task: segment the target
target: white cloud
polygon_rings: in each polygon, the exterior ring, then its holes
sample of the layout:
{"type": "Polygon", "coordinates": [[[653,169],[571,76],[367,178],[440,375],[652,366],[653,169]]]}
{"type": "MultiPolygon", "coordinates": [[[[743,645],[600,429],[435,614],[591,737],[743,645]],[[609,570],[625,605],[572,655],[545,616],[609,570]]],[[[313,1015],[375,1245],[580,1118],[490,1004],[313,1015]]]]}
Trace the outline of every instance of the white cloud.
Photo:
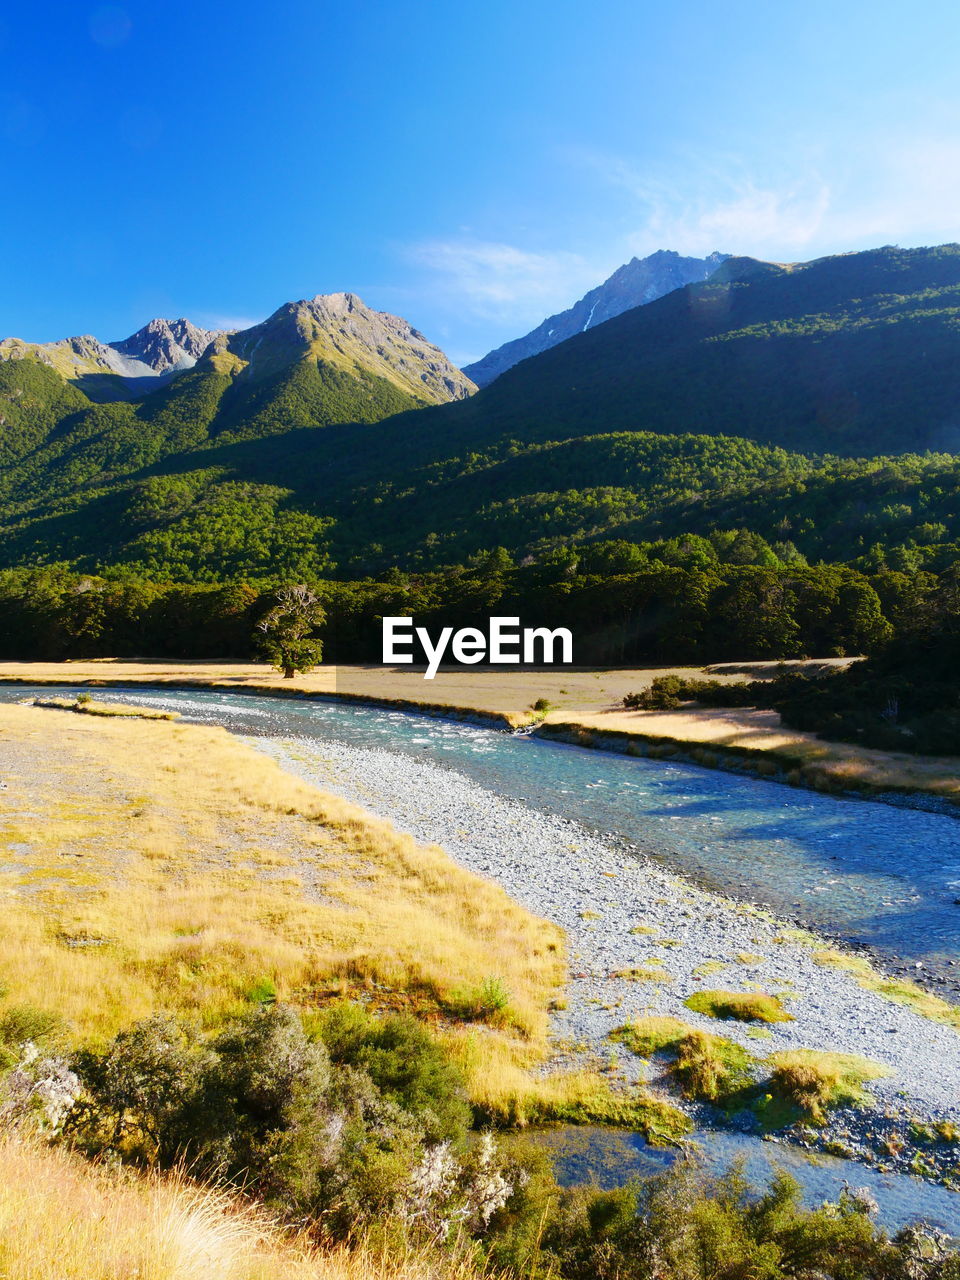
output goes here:
{"type": "Polygon", "coordinates": [[[525,250],[510,244],[467,237],[422,242],[405,248],[405,257],[427,270],[434,276],[433,291],[444,304],[468,308],[473,315],[497,321],[517,321],[534,317],[539,320],[548,312],[568,307],[587,289],[599,282],[598,269],[576,253],[525,250]]]}
{"type": "Polygon", "coordinates": [[[953,138],[887,137],[872,146],[862,142],[854,147],[839,137],[830,149],[822,147],[814,154],[797,146],[761,169],[735,154],[681,157],[682,177],[669,180],[643,171],[625,158],[581,151],[570,155],[572,160],[629,197],[620,217],[631,228],[624,241],[630,252],[642,255],[662,247],[700,256],[715,250],[780,260],[795,260],[889,243],[920,244],[955,239],[960,233],[960,142],[953,138]]]}
{"type": "Polygon", "coordinates": [[[663,247],[701,257],[713,251],[775,257],[802,253],[820,237],[831,209],[831,189],[813,168],[778,180],[769,176],[759,182],[735,156],[713,156],[707,164],[690,157],[685,164],[682,185],[642,171],[624,158],[580,151],[573,158],[609,184],[627,193],[634,212],[626,211],[624,217],[635,222],[625,241],[628,251],[642,256],[663,247]]]}
{"type": "Polygon", "coordinates": [[[204,328],[212,330],[238,330],[250,328],[260,323],[263,317],[254,318],[250,316],[201,311],[193,318],[195,323],[204,328]]]}

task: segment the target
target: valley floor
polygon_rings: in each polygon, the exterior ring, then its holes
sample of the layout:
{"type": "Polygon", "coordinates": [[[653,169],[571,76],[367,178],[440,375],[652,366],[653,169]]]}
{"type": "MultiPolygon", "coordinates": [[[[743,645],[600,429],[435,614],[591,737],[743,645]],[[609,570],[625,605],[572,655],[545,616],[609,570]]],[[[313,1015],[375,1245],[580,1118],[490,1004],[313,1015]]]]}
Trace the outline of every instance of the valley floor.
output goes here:
{"type": "Polygon", "coordinates": [[[0,662],[0,683],[88,685],[118,683],[209,687],[287,695],[305,694],[394,705],[467,719],[476,715],[507,729],[534,725],[534,732],[591,746],[640,754],[678,755],[705,766],[739,768],[820,790],[866,794],[880,799],[914,796],[950,811],[960,803],[960,762],[954,758],[892,753],[818,739],[814,735],[784,728],[776,712],[748,709],[685,709],[669,712],[623,710],[623,695],[649,686],[655,677],[673,673],[732,682],[782,670],[847,665],[849,659],[830,659],[804,663],[731,663],[705,668],[666,668],[589,670],[443,669],[428,683],[415,668],[368,666],[324,666],[288,681],[263,663],[195,660],[95,660],[58,663],[0,662]],[[532,710],[538,698],[550,703],[545,715],[532,710]]]}
{"type": "Polygon", "coordinates": [[[224,731],[166,720],[112,719],[28,706],[0,705],[0,896],[0,964],[7,1002],[30,1003],[61,1017],[68,1041],[101,1043],[128,1022],[163,1009],[216,1025],[271,987],[279,998],[308,1005],[343,993],[426,1016],[465,1070],[474,1103],[491,1118],[611,1120],[625,1127],[671,1126],[680,1100],[661,1063],[650,1064],[611,1043],[610,1033],[638,1016],[671,1016],[739,1042],[757,1061],[758,1079],[774,1052],[809,1048],[864,1055],[879,1068],[867,1110],[837,1112],[829,1129],[805,1131],[802,1141],[853,1155],[881,1167],[959,1178],[956,1142],[926,1144],[916,1136],[928,1124],[960,1127],[960,1040],[957,1010],[920,991],[884,981],[864,964],[754,908],[705,892],[572,822],[493,794],[457,773],[380,751],[262,738],[242,743],[224,731]],[[686,1007],[686,997],[710,987],[778,994],[792,1019],[767,1027],[715,1021],[686,1007]],[[509,992],[510,1015],[499,1028],[465,1024],[449,1012],[473,986],[495,975],[509,992]]]}
{"type": "Polygon", "coordinates": [[[467,869],[496,881],[524,908],[560,927],[567,940],[571,972],[566,1006],[552,1015],[555,1056],[563,1065],[604,1062],[629,1080],[647,1080],[657,1090],[669,1089],[662,1061],[643,1061],[611,1041],[611,1034],[638,1017],[665,1016],[736,1041],[759,1061],[790,1050],[833,1051],[866,1057],[883,1069],[868,1087],[872,1100],[867,1110],[836,1112],[828,1129],[803,1131],[801,1141],[885,1167],[940,1174],[960,1183],[958,1152],[918,1154],[911,1127],[940,1122],[960,1125],[960,1010],[905,984],[887,982],[865,962],[753,906],[708,892],[660,868],[631,848],[588,831],[575,822],[495,794],[450,769],[387,752],[334,743],[259,737],[247,740],[299,776],[365,806],[421,840],[437,841],[467,869]],[[695,992],[717,988],[778,994],[792,1020],[766,1025],[717,1020],[691,1011],[683,1002],[695,992]]]}

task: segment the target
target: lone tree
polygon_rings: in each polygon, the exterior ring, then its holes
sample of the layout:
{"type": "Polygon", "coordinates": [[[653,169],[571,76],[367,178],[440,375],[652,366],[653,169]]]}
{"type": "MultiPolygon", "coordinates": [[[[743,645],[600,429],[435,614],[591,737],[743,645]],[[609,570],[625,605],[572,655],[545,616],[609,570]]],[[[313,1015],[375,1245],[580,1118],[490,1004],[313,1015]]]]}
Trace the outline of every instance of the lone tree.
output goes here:
{"type": "Polygon", "coordinates": [[[322,660],[322,642],[310,634],[324,622],[326,615],[318,597],[304,584],[283,586],[277,593],[277,603],[257,624],[258,630],[264,634],[261,647],[266,656],[285,678],[293,678],[296,673],[307,673],[322,660]]]}

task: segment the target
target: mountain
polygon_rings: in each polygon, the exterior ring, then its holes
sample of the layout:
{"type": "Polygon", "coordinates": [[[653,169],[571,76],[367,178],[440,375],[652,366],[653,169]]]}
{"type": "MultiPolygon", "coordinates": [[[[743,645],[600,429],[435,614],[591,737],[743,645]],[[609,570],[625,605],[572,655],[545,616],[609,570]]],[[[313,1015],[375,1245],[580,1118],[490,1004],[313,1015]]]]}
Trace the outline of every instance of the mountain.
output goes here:
{"type": "Polygon", "coordinates": [[[31,359],[44,364],[97,400],[128,399],[155,388],[157,378],[164,378],[193,366],[219,332],[201,329],[184,319],[173,320],[155,319],[126,339],[106,344],[91,335],[76,336],[48,343],[31,343],[12,337],[0,340],[0,361],[31,359]]]}
{"type": "Polygon", "coordinates": [[[471,395],[476,386],[449,362],[444,354],[402,318],[370,309],[353,293],[337,293],[285,304],[263,322],[246,330],[227,332],[200,328],[186,319],[154,319],[130,337],[107,344],[88,334],[48,343],[29,343],[13,337],[0,340],[0,361],[33,360],[47,366],[97,401],[139,399],[176,375],[195,367],[206,353],[235,355],[240,362],[233,370],[251,381],[274,374],[307,357],[348,376],[380,378],[417,402],[434,404],[471,395]]]}
{"type": "Polygon", "coordinates": [[[805,452],[868,456],[930,449],[960,452],[960,244],[905,250],[895,246],[787,265],[730,257],[706,282],[690,285],[589,329],[508,370],[437,430],[443,437],[455,432],[474,447],[501,439],[555,440],[604,431],[635,430],[732,435],[805,452]]]}
{"type": "Polygon", "coordinates": [[[113,350],[125,357],[145,364],[157,375],[192,367],[213,341],[222,335],[222,331],[202,329],[184,318],[176,320],[154,319],[127,339],[109,344],[113,350]]]}
{"type": "Polygon", "coordinates": [[[369,309],[353,294],[335,294],[283,305],[261,324],[236,332],[210,334],[184,322],[153,322],[121,344],[109,346],[92,339],[68,340],[43,347],[7,340],[0,370],[0,502],[42,504],[115,483],[168,457],[222,449],[234,444],[342,423],[365,423],[469,394],[475,389],[432,343],[401,318],[369,309]]]}
{"type": "Polygon", "coordinates": [[[246,378],[262,378],[288,365],[292,359],[308,357],[354,377],[367,375],[384,380],[415,399],[434,404],[465,398],[475,392],[475,385],[449,362],[445,354],[402,318],[368,308],[354,293],[335,293],[284,305],[258,326],[226,336],[221,347],[244,361],[246,378]]]}
{"type": "Polygon", "coordinates": [[[537,328],[523,337],[506,343],[462,370],[480,387],[486,386],[507,369],[524,360],[631,309],[651,302],[687,284],[706,280],[728,256],[716,251],[704,259],[682,257],[673,251],[660,250],[643,259],[633,258],[567,310],[544,320],[537,328]]]}
{"type": "Polygon", "coordinates": [[[730,553],[857,563],[906,572],[960,558],[960,456],[960,389],[960,245],[930,249],[888,248],[789,265],[728,258],[709,279],[623,313],[519,364],[475,395],[442,355],[404,323],[371,311],[349,293],[287,304],[257,327],[216,337],[192,368],[154,381],[154,393],[132,402],[96,403],[46,363],[28,357],[0,362],[0,566],[61,562],[89,572],[112,566],[123,573],[200,582],[239,577],[353,575],[457,565],[500,545],[520,562],[615,537],[638,542],[681,537],[725,537],[747,528],[755,541],[730,553]]]}

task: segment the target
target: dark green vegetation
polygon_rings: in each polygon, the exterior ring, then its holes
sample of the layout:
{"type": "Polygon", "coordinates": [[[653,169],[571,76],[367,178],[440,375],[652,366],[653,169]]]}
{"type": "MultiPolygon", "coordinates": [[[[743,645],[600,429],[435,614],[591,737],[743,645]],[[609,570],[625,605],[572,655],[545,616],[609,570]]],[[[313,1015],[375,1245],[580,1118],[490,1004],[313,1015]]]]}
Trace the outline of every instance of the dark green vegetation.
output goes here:
{"type": "Polygon", "coordinates": [[[518,559],[616,536],[639,542],[750,529],[780,561],[853,561],[868,569],[939,568],[955,559],[960,538],[960,463],[947,451],[958,447],[960,247],[924,250],[887,249],[825,260],[789,270],[737,259],[710,280],[633,310],[515,367],[473,398],[403,413],[419,403],[412,391],[345,358],[294,315],[270,348],[211,350],[197,365],[138,402],[95,403],[52,369],[28,358],[0,363],[0,565],[62,561],[88,573],[119,566],[142,577],[204,582],[272,575],[358,577],[395,566],[408,570],[459,564],[500,544],[518,559]]]}
{"type": "Polygon", "coordinates": [[[855,742],[882,749],[925,754],[960,754],[960,580],[955,567],[939,578],[936,602],[922,595],[915,596],[912,611],[902,611],[894,637],[865,662],[812,679],[792,673],[740,684],[668,676],[655,678],[650,689],[625,697],[625,706],[640,709],[673,709],[688,701],[709,706],[751,706],[777,709],[786,725],[837,740],[855,742]]]}
{"type": "MultiPolygon", "coordinates": [[[[173,1021],[155,1018],[121,1033],[103,1052],[80,1052],[74,1064],[85,1089],[66,1127],[90,1153],[111,1151],[133,1160],[172,1168],[186,1156],[194,1172],[214,1181],[223,1176],[245,1186],[285,1213],[317,1217],[328,1233],[343,1239],[398,1206],[430,1148],[454,1141],[464,1145],[471,1117],[462,1081],[428,1031],[412,1018],[377,1018],[346,1002],[319,1015],[309,1033],[294,1010],[267,1004],[209,1040],[173,1021]]],[[[432,1191],[442,1200],[443,1178],[437,1187],[425,1187],[421,1212],[440,1213],[452,1206],[430,1203],[432,1191]]]]}
{"type": "MultiPolygon", "coordinates": [[[[610,552],[605,571],[585,572],[566,557],[515,568],[503,552],[451,571],[344,582],[324,579],[311,584],[327,617],[319,632],[325,660],[348,662],[381,660],[381,615],[412,615],[427,627],[481,625],[490,614],[521,617],[525,625],[570,627],[575,638],[574,660],[581,664],[675,662],[856,653],[880,649],[902,625],[912,603],[921,598],[935,611],[945,595],[944,579],[935,575],[865,574],[842,567],[671,564],[643,558],[643,547],[595,547],[595,553],[610,552]],[[638,556],[631,568],[617,561],[621,555],[638,556]]],[[[1,658],[48,660],[97,656],[248,657],[258,651],[258,623],[276,602],[275,584],[268,581],[186,586],[138,580],[90,577],[53,569],[0,571],[0,654],[1,658]]]]}
{"type": "Polygon", "coordinates": [[[351,331],[353,301],[331,330],[327,311],[297,303],[235,340],[218,340],[195,366],[139,401],[98,403],[34,358],[0,362],[0,572],[0,656],[37,659],[76,656],[251,656],[255,631],[283,582],[310,583],[328,617],[318,636],[330,661],[378,661],[382,614],[415,614],[424,625],[479,625],[493,612],[574,631],[578,664],[693,662],[869,653],[877,662],[823,688],[791,690],[790,722],[877,745],[955,751],[957,674],[950,659],[960,545],[960,459],[951,452],[960,442],[960,245],[920,250],[881,249],[792,267],[730,259],[713,278],[617,317],[513,368],[473,398],[424,408],[411,375],[410,333],[389,330],[403,355],[383,364],[383,348],[351,331]],[[908,655],[943,629],[942,656],[911,684],[908,655]]]}
{"type": "Polygon", "coordinates": [[[512,368],[455,415],[458,421],[483,416],[490,435],[559,439],[638,427],[667,433],[702,432],[742,437],[799,450],[854,455],[957,448],[956,407],[960,385],[956,356],[960,307],[960,246],[948,245],[933,249],[885,248],[787,267],[744,258],[727,260],[706,283],[691,285],[615,318],[512,368]]]}
{"type": "MultiPolygon", "coordinates": [[[[960,1258],[938,1234],[915,1226],[891,1238],[870,1219],[875,1207],[866,1192],[844,1192],[836,1204],[805,1209],[796,1182],[780,1174],[763,1193],[751,1188],[737,1169],[713,1179],[683,1160],[667,1173],[614,1191],[558,1188],[543,1148],[521,1140],[504,1144],[489,1134],[472,1134],[461,1081],[430,1034],[409,1017],[376,1017],[355,1004],[340,1003],[305,1021],[285,1006],[265,1004],[206,1037],[189,1026],[158,1018],[135,1024],[103,1048],[76,1053],[73,1077],[62,1059],[27,1055],[4,1082],[5,1123],[29,1127],[34,1110],[22,1099],[32,1077],[45,1079],[45,1108],[59,1107],[58,1132],[83,1150],[111,1160],[169,1169],[189,1162],[191,1177],[235,1184],[322,1241],[373,1239],[393,1250],[428,1242],[504,1275],[570,1280],[757,1280],[794,1280],[824,1274],[840,1280],[956,1280],[960,1258]]],[[[27,1034],[42,1041],[57,1033],[25,1008],[0,1028],[0,1042],[13,1046],[27,1034]]]]}

